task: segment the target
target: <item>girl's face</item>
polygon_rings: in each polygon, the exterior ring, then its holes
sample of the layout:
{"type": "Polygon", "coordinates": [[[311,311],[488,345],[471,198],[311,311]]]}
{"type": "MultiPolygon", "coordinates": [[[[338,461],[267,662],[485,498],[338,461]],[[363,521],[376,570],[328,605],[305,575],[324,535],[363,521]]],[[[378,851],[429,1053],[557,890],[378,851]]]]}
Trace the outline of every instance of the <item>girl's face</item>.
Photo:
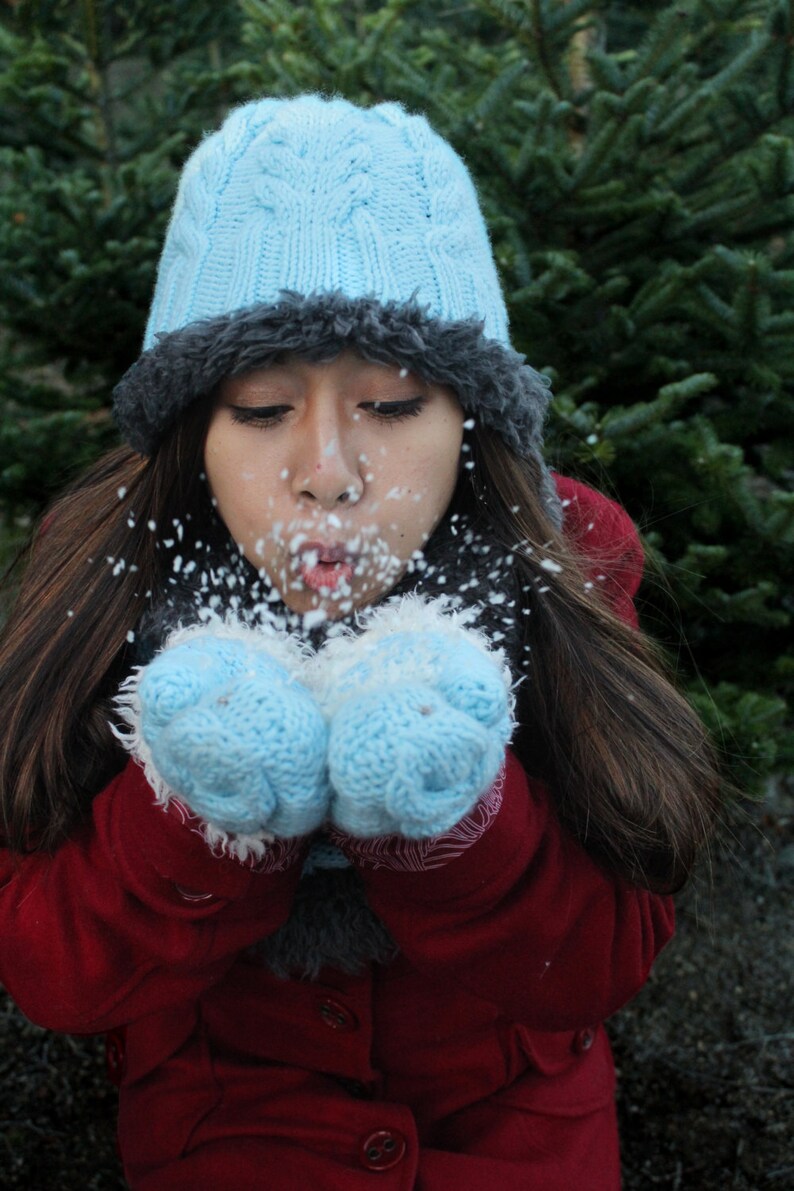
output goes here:
{"type": "Polygon", "coordinates": [[[379,599],[399,580],[414,552],[420,551],[446,511],[457,481],[463,433],[463,413],[451,388],[425,382],[400,367],[367,362],[350,350],[328,363],[311,363],[295,357],[222,382],[205,444],[205,471],[217,510],[247,559],[258,569],[262,567],[290,610],[301,613],[319,610],[332,620],[379,599]]]}

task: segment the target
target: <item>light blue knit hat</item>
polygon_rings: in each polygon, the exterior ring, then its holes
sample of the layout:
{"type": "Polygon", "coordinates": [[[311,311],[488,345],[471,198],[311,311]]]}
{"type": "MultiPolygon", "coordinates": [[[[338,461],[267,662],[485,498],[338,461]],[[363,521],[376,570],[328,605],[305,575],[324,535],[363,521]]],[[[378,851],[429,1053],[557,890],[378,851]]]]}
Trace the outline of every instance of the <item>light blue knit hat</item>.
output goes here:
{"type": "Polygon", "coordinates": [[[115,413],[123,433],[136,450],[149,454],[185,407],[226,377],[260,366],[287,350],[315,359],[330,359],[346,346],[354,346],[365,358],[406,365],[428,380],[453,386],[466,410],[494,427],[519,454],[540,457],[542,424],[549,396],[547,383],[510,347],[507,314],[476,189],[462,160],[421,115],[411,115],[397,102],[362,109],[343,99],[309,94],[290,99],[265,98],[234,109],[218,131],[206,137],[185,164],[165,242],[141,356],[115,389],[115,413]]]}

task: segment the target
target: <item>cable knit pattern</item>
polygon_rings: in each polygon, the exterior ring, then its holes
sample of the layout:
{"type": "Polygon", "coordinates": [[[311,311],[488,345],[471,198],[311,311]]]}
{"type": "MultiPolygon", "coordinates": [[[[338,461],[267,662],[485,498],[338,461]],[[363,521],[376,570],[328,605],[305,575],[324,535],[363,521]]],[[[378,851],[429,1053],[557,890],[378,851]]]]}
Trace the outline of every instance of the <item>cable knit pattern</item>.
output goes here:
{"type": "Polygon", "coordinates": [[[492,784],[500,769],[513,726],[509,672],[499,651],[490,652],[483,636],[466,627],[466,616],[450,612],[446,602],[404,597],[374,609],[363,618],[364,628],[359,636],[329,639],[320,655],[314,688],[330,722],[328,762],[333,794],[329,818],[336,827],[355,838],[394,834],[416,839],[441,835],[463,819],[492,784]]]}
{"type": "Polygon", "coordinates": [[[481,319],[487,336],[509,346],[506,311],[474,185],[462,160],[421,116],[408,114],[400,104],[386,102],[364,110],[341,98],[304,95],[291,100],[262,99],[234,109],[220,130],[203,141],[184,168],[166,241],[144,343],[149,349],[160,331],[173,331],[197,320],[262,303],[275,303],[283,289],[305,293],[340,290],[350,297],[374,296],[383,302],[416,300],[441,320],[481,319]]]}
{"type": "Polygon", "coordinates": [[[208,842],[215,846],[225,833],[235,833],[237,855],[277,838],[308,835],[324,821],[329,795],[326,770],[327,727],[313,697],[298,679],[303,661],[302,649],[291,639],[237,625],[221,624],[210,629],[194,628],[177,631],[150,665],[140,669],[126,682],[116,703],[132,732],[120,736],[127,747],[141,762],[160,802],[167,804],[174,793],[208,823],[208,842]]]}

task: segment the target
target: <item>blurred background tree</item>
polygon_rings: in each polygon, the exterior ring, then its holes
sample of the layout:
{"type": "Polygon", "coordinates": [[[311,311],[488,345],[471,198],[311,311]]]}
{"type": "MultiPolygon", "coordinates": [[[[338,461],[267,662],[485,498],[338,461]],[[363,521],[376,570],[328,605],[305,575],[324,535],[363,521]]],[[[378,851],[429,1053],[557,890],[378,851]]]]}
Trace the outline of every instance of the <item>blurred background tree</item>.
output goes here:
{"type": "Polygon", "coordinates": [[[653,561],[641,600],[644,625],[667,644],[692,698],[722,743],[741,784],[757,789],[769,774],[794,770],[791,724],[786,711],[794,674],[791,627],[794,598],[794,336],[794,6],[790,0],[680,0],[673,4],[559,0],[314,0],[115,4],[110,0],[18,0],[0,13],[0,509],[7,550],[66,478],[115,439],[109,408],[112,385],[138,354],[158,253],[181,163],[206,129],[215,128],[231,104],[264,93],[335,92],[365,105],[394,98],[425,114],[465,157],[478,182],[510,308],[514,344],[553,379],[556,396],[547,440],[551,462],[618,497],[641,526],[653,561]]]}

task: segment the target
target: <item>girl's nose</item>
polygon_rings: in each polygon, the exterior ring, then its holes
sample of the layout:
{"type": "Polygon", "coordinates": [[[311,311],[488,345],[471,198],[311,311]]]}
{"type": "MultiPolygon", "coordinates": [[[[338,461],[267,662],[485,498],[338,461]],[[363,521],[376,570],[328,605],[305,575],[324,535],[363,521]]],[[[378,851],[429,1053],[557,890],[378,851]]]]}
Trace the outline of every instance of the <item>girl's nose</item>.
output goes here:
{"type": "Polygon", "coordinates": [[[325,509],[332,509],[338,504],[347,501],[354,503],[360,499],[364,486],[360,460],[353,443],[349,428],[345,429],[335,417],[317,415],[308,418],[302,428],[292,467],[290,479],[293,495],[318,504],[325,509]]]}

